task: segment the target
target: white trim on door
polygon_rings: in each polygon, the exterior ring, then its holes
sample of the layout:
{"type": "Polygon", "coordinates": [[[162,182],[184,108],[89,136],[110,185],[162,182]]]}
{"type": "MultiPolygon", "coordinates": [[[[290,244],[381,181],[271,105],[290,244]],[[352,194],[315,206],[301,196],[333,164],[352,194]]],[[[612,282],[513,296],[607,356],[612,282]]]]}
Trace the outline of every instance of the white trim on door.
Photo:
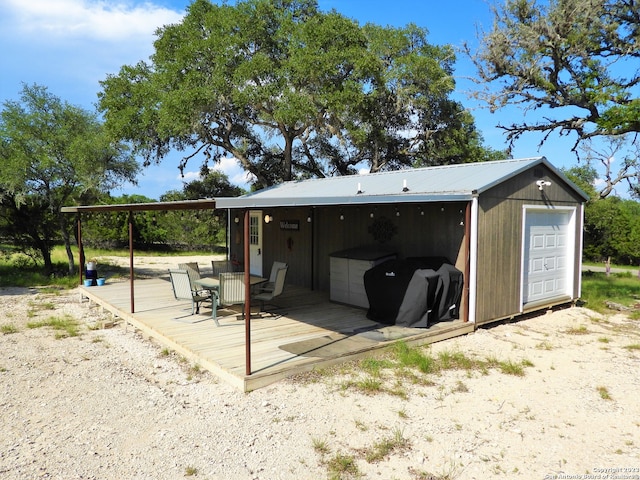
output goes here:
{"type": "Polygon", "coordinates": [[[574,288],[576,207],[548,207],[537,205],[524,205],[522,221],[521,274],[520,303],[522,311],[528,306],[567,296],[571,299],[574,288]]]}
{"type": "Polygon", "coordinates": [[[262,220],[262,211],[258,210],[251,210],[249,218],[249,239],[250,261],[250,274],[262,277],[263,271],[263,257],[262,252],[263,246],[262,233],[263,235],[262,220]]]}

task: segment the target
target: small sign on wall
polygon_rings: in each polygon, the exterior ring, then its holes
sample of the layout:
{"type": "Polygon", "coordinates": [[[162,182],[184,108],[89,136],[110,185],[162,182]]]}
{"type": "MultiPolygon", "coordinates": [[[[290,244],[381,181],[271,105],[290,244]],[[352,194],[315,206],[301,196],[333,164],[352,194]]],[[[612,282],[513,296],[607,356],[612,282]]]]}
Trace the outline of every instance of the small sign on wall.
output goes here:
{"type": "Polygon", "coordinates": [[[279,222],[280,224],[280,229],[283,230],[294,231],[298,231],[300,228],[300,224],[299,220],[283,220],[279,222]]]}

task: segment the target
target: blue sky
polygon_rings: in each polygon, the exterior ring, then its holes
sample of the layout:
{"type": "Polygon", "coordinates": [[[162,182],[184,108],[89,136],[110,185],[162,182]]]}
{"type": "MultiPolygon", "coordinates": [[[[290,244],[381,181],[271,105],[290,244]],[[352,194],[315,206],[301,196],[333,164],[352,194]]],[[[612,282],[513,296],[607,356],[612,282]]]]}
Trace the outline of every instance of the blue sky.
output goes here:
{"type": "MultiPolygon", "coordinates": [[[[175,0],[28,0],[0,0],[0,102],[18,99],[23,83],[45,85],[51,93],[72,104],[93,110],[100,90],[99,82],[109,74],[116,74],[122,66],[145,60],[153,53],[154,30],[162,25],[179,22],[191,1],[175,0]]],[[[321,10],[335,9],[341,13],[362,23],[371,22],[383,25],[402,26],[412,22],[429,30],[429,43],[460,47],[465,41],[475,45],[477,27],[488,30],[491,25],[490,1],[481,0],[451,0],[447,2],[431,0],[318,0],[321,10]]],[[[505,136],[495,125],[525,113],[515,109],[491,114],[469,98],[468,93],[476,86],[468,79],[474,75],[473,65],[460,52],[455,73],[457,85],[454,97],[471,109],[487,145],[500,149],[505,149],[505,136]]],[[[179,154],[173,154],[157,166],[148,168],[140,175],[138,187],[128,186],[111,194],[136,193],[156,199],[164,192],[183,188],[178,168],[179,154]]],[[[557,167],[570,166],[575,162],[571,141],[554,137],[538,150],[539,137],[532,134],[518,141],[513,152],[515,158],[544,155],[557,167]]],[[[233,183],[242,185],[244,180],[242,172],[233,159],[227,159],[220,166],[233,183]]],[[[193,161],[184,180],[194,179],[200,165],[193,161]]]]}

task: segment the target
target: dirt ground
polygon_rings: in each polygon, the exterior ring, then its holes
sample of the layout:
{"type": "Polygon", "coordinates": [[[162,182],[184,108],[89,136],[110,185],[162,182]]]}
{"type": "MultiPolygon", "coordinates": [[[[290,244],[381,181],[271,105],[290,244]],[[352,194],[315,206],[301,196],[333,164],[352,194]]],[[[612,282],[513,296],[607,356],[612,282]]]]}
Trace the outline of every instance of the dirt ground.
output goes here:
{"type": "MultiPolygon", "coordinates": [[[[392,369],[381,372],[382,388],[374,388],[372,373],[346,367],[317,376],[287,380],[248,394],[241,393],[134,331],[112,321],[105,313],[81,300],[78,292],[53,293],[40,289],[0,289],[0,428],[0,477],[8,479],[172,479],[189,477],[203,479],[451,479],[640,478],[640,330],[637,322],[621,314],[604,316],[583,308],[570,308],[511,323],[480,329],[472,334],[435,344],[425,350],[436,359],[462,353],[465,358],[492,362],[488,368],[452,369],[429,375],[392,369]],[[67,336],[50,327],[37,327],[38,322],[52,323],[51,318],[78,320],[79,336],[67,336]]],[[[148,268],[167,269],[166,260],[149,260],[148,268]]]]}

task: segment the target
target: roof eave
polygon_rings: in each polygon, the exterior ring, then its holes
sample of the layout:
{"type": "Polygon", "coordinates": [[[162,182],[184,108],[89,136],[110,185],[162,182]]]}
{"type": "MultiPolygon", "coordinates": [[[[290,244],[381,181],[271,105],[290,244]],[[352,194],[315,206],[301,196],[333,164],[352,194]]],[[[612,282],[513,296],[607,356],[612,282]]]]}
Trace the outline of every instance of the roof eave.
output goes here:
{"type": "Polygon", "coordinates": [[[250,197],[226,198],[216,198],[218,208],[241,209],[257,209],[283,207],[343,206],[352,205],[403,203],[423,203],[469,201],[474,197],[473,192],[448,192],[436,194],[414,194],[382,195],[378,196],[370,195],[343,196],[316,198],[267,198],[263,199],[250,197]]]}
{"type": "Polygon", "coordinates": [[[200,199],[198,200],[188,200],[164,202],[141,203],[125,204],[92,205],[70,206],[61,207],[61,213],[105,212],[120,211],[156,211],[213,209],[217,208],[215,199],[200,199]]]}

